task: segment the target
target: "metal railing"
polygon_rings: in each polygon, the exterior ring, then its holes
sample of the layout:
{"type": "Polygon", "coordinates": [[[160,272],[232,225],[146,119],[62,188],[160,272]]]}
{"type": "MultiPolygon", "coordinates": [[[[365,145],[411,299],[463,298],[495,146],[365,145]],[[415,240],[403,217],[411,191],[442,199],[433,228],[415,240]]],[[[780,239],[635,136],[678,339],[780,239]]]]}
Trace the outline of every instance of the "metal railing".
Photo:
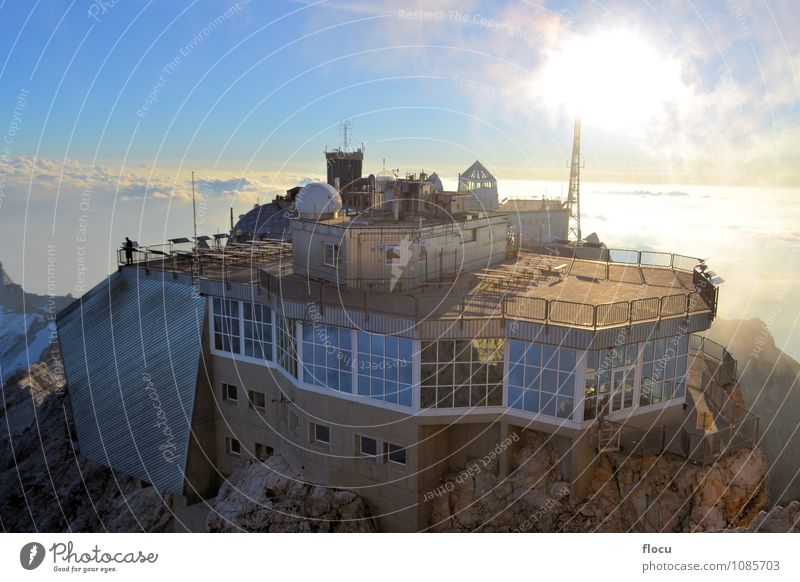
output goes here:
{"type": "Polygon", "coordinates": [[[747,446],[756,447],[759,437],[759,417],[734,400],[733,391],[737,381],[737,360],[724,346],[705,337],[693,333],[689,338],[689,352],[701,356],[705,361],[714,365],[713,371],[703,370],[701,374],[701,391],[708,404],[727,425],[716,432],[700,432],[682,428],[683,453],[693,462],[703,465],[709,464],[724,453],[734,451],[747,446]]]}
{"type": "Polygon", "coordinates": [[[683,428],[683,454],[692,462],[702,465],[707,465],[712,463],[722,455],[729,452],[733,452],[744,447],[756,447],[759,437],[759,417],[745,410],[745,415],[740,422],[732,424],[716,432],[697,432],[683,428]]]}
{"type": "Polygon", "coordinates": [[[596,444],[598,452],[617,452],[632,457],[643,458],[648,455],[661,453],[664,449],[666,438],[666,428],[662,425],[654,425],[645,430],[628,424],[603,419],[598,421],[597,444],[596,444]]]}
{"type": "MultiPolygon", "coordinates": [[[[446,319],[486,319],[519,320],[590,329],[600,329],[706,312],[715,313],[715,296],[689,289],[668,295],[600,304],[591,304],[505,293],[475,292],[458,295],[432,295],[404,292],[390,293],[309,280],[299,286],[287,285],[281,278],[260,268],[258,263],[276,258],[275,248],[261,250],[254,245],[228,250],[232,245],[194,252],[170,243],[134,248],[134,264],[141,266],[177,272],[190,272],[201,278],[219,279],[224,281],[266,286],[271,291],[292,290],[284,294],[289,300],[314,301],[332,306],[370,309],[378,313],[407,316],[418,321],[432,317],[446,319]],[[326,294],[325,289],[337,290],[326,294]]],[[[644,251],[610,249],[608,261],[574,260],[574,264],[605,267],[608,276],[610,267],[631,265],[683,271],[693,269],[699,260],[681,255],[644,251]]],[[[282,243],[282,256],[289,256],[292,243],[282,243]]],[[[125,249],[118,249],[119,265],[125,265],[125,249]]]]}

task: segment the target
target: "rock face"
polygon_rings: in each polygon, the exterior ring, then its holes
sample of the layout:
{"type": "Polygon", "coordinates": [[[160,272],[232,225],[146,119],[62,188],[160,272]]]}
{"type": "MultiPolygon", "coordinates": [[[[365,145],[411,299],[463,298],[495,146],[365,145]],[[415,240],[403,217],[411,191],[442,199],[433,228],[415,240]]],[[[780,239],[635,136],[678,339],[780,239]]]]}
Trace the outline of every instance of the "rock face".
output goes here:
{"type": "Polygon", "coordinates": [[[628,532],[681,532],[718,531],[748,525],[767,502],[765,479],[767,460],[762,450],[743,449],[723,456],[713,466],[702,468],[687,464],[682,458],[669,454],[632,460],[616,454],[601,454],[595,464],[591,493],[583,503],[570,504],[567,483],[562,481],[558,468],[558,457],[544,435],[526,430],[512,458],[512,467],[507,478],[499,480],[489,468],[475,474],[474,469],[453,472],[443,479],[445,493],[432,500],[432,530],[440,531],[628,532]],[[475,475],[465,479],[464,474],[475,475]]]}
{"type": "Polygon", "coordinates": [[[302,482],[281,456],[274,455],[264,462],[251,462],[243,465],[236,470],[220,489],[213,508],[208,517],[207,527],[210,532],[371,532],[377,531],[366,502],[358,495],[350,491],[334,489],[302,482]]]}
{"type": "Polygon", "coordinates": [[[43,531],[48,532],[68,532],[114,531],[119,532],[169,531],[173,528],[172,499],[150,487],[144,488],[140,481],[115,473],[107,468],[77,457],[74,453],[67,428],[69,423],[69,396],[61,390],[60,376],[54,373],[48,363],[40,362],[33,365],[28,372],[17,374],[16,379],[3,388],[3,405],[0,409],[0,527],[7,532],[43,531]]]}
{"type": "Polygon", "coordinates": [[[55,338],[55,323],[52,318],[56,311],[73,301],[70,296],[43,296],[25,292],[21,286],[13,282],[0,264],[0,372],[3,384],[13,381],[15,375],[24,372],[31,364],[47,358],[54,345],[50,340],[55,338]]]}
{"type": "Polygon", "coordinates": [[[793,533],[800,532],[800,501],[795,500],[787,506],[776,506],[768,511],[761,511],[747,528],[736,530],[753,533],[759,532],[774,533],[793,533]]]}
{"type": "Polygon", "coordinates": [[[800,433],[797,429],[797,411],[800,406],[800,363],[777,348],[766,324],[757,319],[747,320],[725,320],[717,319],[709,332],[710,337],[728,348],[738,361],[739,385],[749,408],[760,417],[760,434],[759,447],[765,451],[769,460],[768,484],[771,503],[784,505],[800,498],[800,473],[797,468],[800,455],[800,433]]]}

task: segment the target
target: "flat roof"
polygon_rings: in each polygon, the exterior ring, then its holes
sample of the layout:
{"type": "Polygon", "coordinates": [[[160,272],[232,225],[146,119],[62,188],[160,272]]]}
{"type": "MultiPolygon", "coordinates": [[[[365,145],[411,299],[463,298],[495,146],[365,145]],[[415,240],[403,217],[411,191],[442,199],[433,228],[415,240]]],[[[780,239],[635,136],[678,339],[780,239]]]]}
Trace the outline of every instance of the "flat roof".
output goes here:
{"type": "MultiPolygon", "coordinates": [[[[414,289],[390,292],[377,289],[362,289],[309,279],[293,272],[289,243],[278,243],[279,246],[252,255],[253,260],[247,261],[247,252],[239,248],[230,261],[220,260],[221,249],[210,262],[201,256],[200,278],[252,285],[259,284],[281,294],[286,301],[306,302],[312,300],[331,306],[416,319],[492,318],[499,317],[549,322],[560,325],[594,328],[714,310],[707,299],[690,304],[691,297],[700,297],[694,286],[691,259],[683,256],[682,268],[585,260],[521,251],[518,257],[490,267],[427,283],[414,289]]],[[[191,256],[182,256],[177,262],[173,256],[148,262],[149,269],[190,273],[192,265],[191,256]]]]}

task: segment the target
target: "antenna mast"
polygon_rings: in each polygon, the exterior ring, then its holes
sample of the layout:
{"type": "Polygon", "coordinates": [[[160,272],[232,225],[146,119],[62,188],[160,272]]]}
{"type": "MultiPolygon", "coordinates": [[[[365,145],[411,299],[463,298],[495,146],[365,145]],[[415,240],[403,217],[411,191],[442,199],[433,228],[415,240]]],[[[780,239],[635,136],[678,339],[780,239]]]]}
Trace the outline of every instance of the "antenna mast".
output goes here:
{"type": "Polygon", "coordinates": [[[196,252],[197,248],[197,229],[196,210],[195,195],[194,174],[193,170],[191,174],[192,184],[192,194],[193,216],[193,223],[194,241],[193,246],[196,252]]]}
{"type": "Polygon", "coordinates": [[[568,240],[577,242],[582,239],[580,221],[580,171],[581,167],[580,150],[580,132],[581,124],[580,117],[576,117],[574,124],[574,133],[572,154],[567,202],[567,207],[569,211],[568,236],[568,240]]]}
{"type": "Polygon", "coordinates": [[[350,121],[343,121],[341,124],[342,128],[343,140],[343,151],[348,152],[349,150],[349,137],[348,135],[350,127],[350,121]]]}

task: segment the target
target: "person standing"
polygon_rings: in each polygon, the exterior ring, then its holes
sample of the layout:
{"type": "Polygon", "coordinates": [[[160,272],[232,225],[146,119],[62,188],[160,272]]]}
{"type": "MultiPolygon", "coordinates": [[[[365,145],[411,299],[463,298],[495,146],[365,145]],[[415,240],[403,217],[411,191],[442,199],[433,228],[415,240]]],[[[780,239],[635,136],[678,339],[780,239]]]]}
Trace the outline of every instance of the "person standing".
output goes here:
{"type": "Polygon", "coordinates": [[[129,265],[133,264],[133,254],[134,246],[133,242],[126,236],[124,247],[125,250],[126,264],[129,265]]]}

